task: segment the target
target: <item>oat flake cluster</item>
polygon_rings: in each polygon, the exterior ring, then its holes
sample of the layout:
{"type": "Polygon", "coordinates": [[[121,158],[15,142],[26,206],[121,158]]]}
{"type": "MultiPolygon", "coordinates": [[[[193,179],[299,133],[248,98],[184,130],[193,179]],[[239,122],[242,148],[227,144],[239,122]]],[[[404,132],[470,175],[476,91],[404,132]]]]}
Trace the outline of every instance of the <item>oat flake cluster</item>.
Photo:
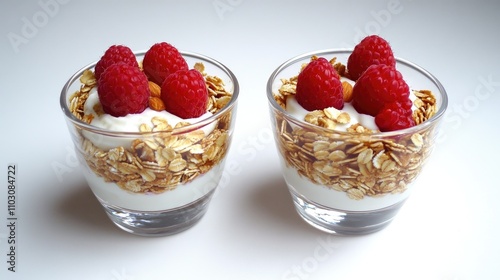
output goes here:
{"type": "MultiPolygon", "coordinates": [[[[142,137],[133,141],[130,147],[116,147],[106,151],[99,148],[81,134],[80,139],[82,144],[84,157],[90,168],[107,182],[113,182],[125,190],[137,193],[160,193],[174,189],[180,184],[186,183],[207,172],[223,159],[228,149],[229,143],[229,129],[232,112],[228,111],[218,119],[216,127],[207,135],[200,129],[177,135],[172,130],[191,124],[187,122],[180,122],[173,127],[163,118],[153,117],[149,123],[140,124],[139,131],[145,133],[152,132],[149,137],[142,137]]],[[[210,76],[205,73],[203,64],[197,63],[194,68],[202,73],[205,78],[209,96],[207,111],[215,113],[221,110],[231,99],[231,94],[224,89],[223,81],[219,77],[210,76]]],[[[96,80],[92,71],[88,70],[83,73],[80,79],[82,86],[70,99],[70,111],[79,119],[87,123],[92,121],[93,116],[84,114],[84,105],[91,89],[97,85],[96,80]]],[[[150,108],[156,110],[161,110],[161,104],[155,103],[157,85],[150,83],[150,108]]],[[[97,112],[105,113],[98,108],[93,108],[97,112]]]]}
{"type": "MultiPolygon", "coordinates": [[[[334,131],[336,125],[349,123],[350,117],[348,113],[332,108],[326,109],[313,111],[306,115],[304,121],[317,126],[317,128],[307,128],[299,127],[287,121],[286,117],[279,113],[276,116],[276,124],[279,150],[286,162],[287,166],[295,168],[301,176],[308,178],[311,182],[322,185],[337,191],[345,192],[350,199],[360,200],[367,196],[372,197],[377,197],[392,193],[403,193],[418,174],[424,162],[431,152],[433,127],[429,127],[419,133],[391,138],[377,138],[374,134],[379,131],[372,131],[359,124],[354,124],[347,129],[347,134],[334,131]],[[351,136],[356,133],[356,137],[351,136]]],[[[417,109],[413,111],[413,117],[417,125],[424,122],[433,116],[436,111],[436,100],[431,91],[427,90],[414,91],[416,98],[414,104],[417,109]]],[[[274,96],[275,100],[282,108],[286,109],[286,96],[295,95],[297,76],[282,80],[282,85],[274,96]]],[[[342,77],[346,68],[334,58],[330,61],[342,77]]],[[[343,84],[344,94],[344,101],[349,102],[352,95],[352,87],[343,84]]]]}

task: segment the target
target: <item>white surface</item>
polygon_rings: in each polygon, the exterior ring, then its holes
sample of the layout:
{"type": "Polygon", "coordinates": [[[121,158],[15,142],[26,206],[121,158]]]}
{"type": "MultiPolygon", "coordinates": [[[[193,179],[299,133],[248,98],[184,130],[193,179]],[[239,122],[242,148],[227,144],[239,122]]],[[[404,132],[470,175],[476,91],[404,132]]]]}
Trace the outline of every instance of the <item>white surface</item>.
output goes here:
{"type": "Polygon", "coordinates": [[[1,186],[0,196],[0,279],[104,279],[108,280],[171,279],[499,279],[500,235],[498,198],[500,194],[497,157],[500,153],[498,121],[500,100],[500,38],[498,34],[500,1],[428,1],[392,0],[370,1],[259,1],[225,0],[190,1],[21,1],[7,0],[0,3],[1,64],[0,71],[1,186]],[[364,34],[376,32],[390,41],[396,55],[413,61],[436,75],[448,91],[450,103],[439,144],[408,201],[392,224],[381,232],[361,237],[336,237],[320,232],[304,223],[295,212],[281,175],[276,150],[271,135],[265,88],[268,76],[281,63],[292,56],[318,49],[353,46],[364,34]],[[72,144],[58,101],[60,90],[72,73],[100,57],[107,47],[117,43],[126,44],[134,50],[142,50],[159,41],[168,41],[180,49],[205,54],[225,63],[239,78],[241,90],[235,136],[221,184],[205,217],[192,229],[171,237],[147,238],[130,235],[111,224],[87,185],[74,157],[72,144]],[[7,166],[10,162],[17,164],[16,241],[16,273],[8,272],[7,258],[10,233],[7,224],[7,166]]]}

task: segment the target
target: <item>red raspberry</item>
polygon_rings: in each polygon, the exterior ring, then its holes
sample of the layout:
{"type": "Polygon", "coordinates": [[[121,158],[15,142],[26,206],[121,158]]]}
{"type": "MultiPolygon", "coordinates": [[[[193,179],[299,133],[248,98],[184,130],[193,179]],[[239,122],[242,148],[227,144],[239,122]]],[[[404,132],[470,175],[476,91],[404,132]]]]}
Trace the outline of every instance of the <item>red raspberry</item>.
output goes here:
{"type": "Polygon", "coordinates": [[[194,69],[189,70],[180,70],[167,76],[161,87],[161,97],[165,105],[166,111],[167,111],[183,119],[196,118],[204,114],[207,110],[208,96],[208,92],[204,78],[200,72],[194,69]]]}
{"type": "Polygon", "coordinates": [[[105,113],[118,117],[143,112],[148,106],[148,101],[150,94],[149,89],[148,80],[144,73],[139,68],[123,63],[115,63],[107,68],[102,74],[98,86],[98,93],[100,102],[105,113]]]}
{"type": "Polygon", "coordinates": [[[395,59],[391,48],[388,42],[382,38],[376,35],[366,36],[358,45],[357,44],[348,59],[347,66],[348,75],[353,80],[357,80],[368,67],[374,64],[383,64],[391,66],[395,66],[395,59]]]}
{"type": "Polygon", "coordinates": [[[324,58],[319,58],[310,62],[301,72],[298,77],[296,91],[296,100],[303,108],[309,111],[320,110],[330,107],[334,107],[340,110],[344,106],[342,85],[338,74],[331,64],[324,58]]]}
{"type": "Polygon", "coordinates": [[[98,82],[101,75],[107,67],[118,62],[122,62],[133,66],[138,67],[137,59],[131,49],[125,46],[121,45],[113,45],[106,50],[104,54],[101,58],[97,63],[95,67],[95,77],[98,82]]]}
{"type": "Polygon", "coordinates": [[[411,127],[415,125],[415,123],[412,117],[412,111],[411,109],[412,103],[409,99],[405,102],[394,102],[386,104],[382,109],[375,117],[375,122],[378,127],[382,132],[399,130],[411,127]]]}
{"type": "Polygon", "coordinates": [[[150,80],[158,84],[158,85],[162,85],[166,77],[170,74],[175,72],[179,70],[188,70],[188,66],[185,60],[175,47],[165,42],[161,42],[153,45],[145,54],[143,62],[143,67],[144,71],[150,80]]]}
{"type": "Polygon", "coordinates": [[[373,116],[377,115],[385,104],[397,101],[404,102],[409,98],[409,87],[403,79],[401,73],[391,66],[380,64],[370,66],[356,82],[353,88],[353,95],[352,104],[358,113],[367,114],[373,116]]]}

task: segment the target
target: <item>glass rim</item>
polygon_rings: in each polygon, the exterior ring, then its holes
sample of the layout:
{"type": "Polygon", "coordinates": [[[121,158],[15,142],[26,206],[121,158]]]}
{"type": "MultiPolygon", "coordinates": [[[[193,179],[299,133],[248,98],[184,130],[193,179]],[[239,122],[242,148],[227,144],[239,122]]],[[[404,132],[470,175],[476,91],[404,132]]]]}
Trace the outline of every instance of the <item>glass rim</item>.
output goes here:
{"type": "MultiPolygon", "coordinates": [[[[142,136],[169,133],[173,135],[188,133],[210,124],[214,122],[223,115],[234,107],[237,101],[239,94],[239,83],[233,72],[226,66],[217,60],[202,54],[186,51],[179,51],[183,57],[188,57],[194,59],[199,59],[210,63],[222,70],[229,78],[233,85],[232,95],[230,101],[218,112],[208,117],[185,126],[165,131],[141,132],[127,132],[115,131],[94,126],[87,123],[75,117],[69,108],[67,100],[68,94],[74,94],[73,92],[69,92],[71,85],[79,79],[85,71],[94,68],[98,61],[98,60],[92,62],[76,71],[67,81],[62,88],[59,100],[60,102],[60,106],[67,119],[80,128],[84,129],[91,132],[109,136],[142,136]]],[[[142,50],[134,52],[135,57],[143,56],[148,50],[142,50]]]]}
{"type": "MultiPolygon", "coordinates": [[[[343,135],[352,135],[352,132],[334,130],[311,124],[297,118],[290,114],[279,105],[274,98],[273,88],[273,84],[279,73],[288,67],[302,60],[307,59],[314,55],[319,56],[341,54],[348,54],[352,53],[353,49],[335,49],[327,49],[312,51],[298,55],[287,60],[280,65],[273,71],[268,80],[266,87],[266,93],[269,103],[275,111],[277,111],[281,114],[288,120],[293,121],[296,125],[330,133],[334,132],[343,135]]],[[[395,57],[396,61],[396,70],[397,68],[397,64],[402,64],[419,72],[427,78],[438,88],[441,98],[441,103],[438,109],[432,117],[422,123],[409,128],[394,131],[384,132],[376,132],[369,135],[371,137],[388,137],[406,134],[412,134],[425,129],[438,121],[444,114],[448,105],[448,97],[445,89],[439,80],[431,73],[422,67],[405,59],[399,57],[395,57]]]]}

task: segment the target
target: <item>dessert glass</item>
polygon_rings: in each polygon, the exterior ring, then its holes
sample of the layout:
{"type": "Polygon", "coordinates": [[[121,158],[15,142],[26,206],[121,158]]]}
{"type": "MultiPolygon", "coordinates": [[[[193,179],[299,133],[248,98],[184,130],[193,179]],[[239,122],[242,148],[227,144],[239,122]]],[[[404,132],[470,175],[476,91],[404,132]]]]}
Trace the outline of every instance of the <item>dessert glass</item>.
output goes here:
{"type": "MultiPolygon", "coordinates": [[[[269,103],[271,120],[283,175],[297,211],[306,222],[319,229],[333,234],[357,235],[375,232],[387,226],[402,207],[409,195],[421,170],[432,151],[440,122],[447,107],[447,94],[440,82],[431,74],[422,68],[408,61],[397,58],[397,66],[411,90],[430,90],[434,95],[435,112],[430,118],[411,128],[390,132],[361,133],[331,130],[309,123],[290,114],[280,105],[275,96],[282,83],[281,79],[288,79],[299,74],[302,64],[308,63],[313,55],[329,59],[336,57],[338,62],[346,63],[352,50],[324,50],[304,54],[293,58],[280,65],[271,75],[267,84],[267,95],[269,103]]],[[[424,96],[423,102],[431,101],[424,96]]]]}
{"type": "MultiPolygon", "coordinates": [[[[83,121],[72,113],[72,105],[71,98],[82,86],[80,79],[86,70],[93,70],[96,62],[84,67],[76,72],[63,87],[60,102],[82,169],[88,184],[110,218],[119,228],[134,234],[146,236],[158,236],[174,234],[185,230],[196,224],[205,214],[212,196],[221,178],[234,127],[239,87],[237,79],[227,67],[213,59],[199,54],[181,52],[190,67],[197,63],[203,63],[207,75],[219,77],[224,83],[224,88],[231,96],[218,112],[209,117],[188,125],[167,128],[160,118],[144,125],[139,132],[119,132],[95,127],[83,121]]],[[[136,52],[136,56],[141,62],[145,52],[136,52]]]]}

